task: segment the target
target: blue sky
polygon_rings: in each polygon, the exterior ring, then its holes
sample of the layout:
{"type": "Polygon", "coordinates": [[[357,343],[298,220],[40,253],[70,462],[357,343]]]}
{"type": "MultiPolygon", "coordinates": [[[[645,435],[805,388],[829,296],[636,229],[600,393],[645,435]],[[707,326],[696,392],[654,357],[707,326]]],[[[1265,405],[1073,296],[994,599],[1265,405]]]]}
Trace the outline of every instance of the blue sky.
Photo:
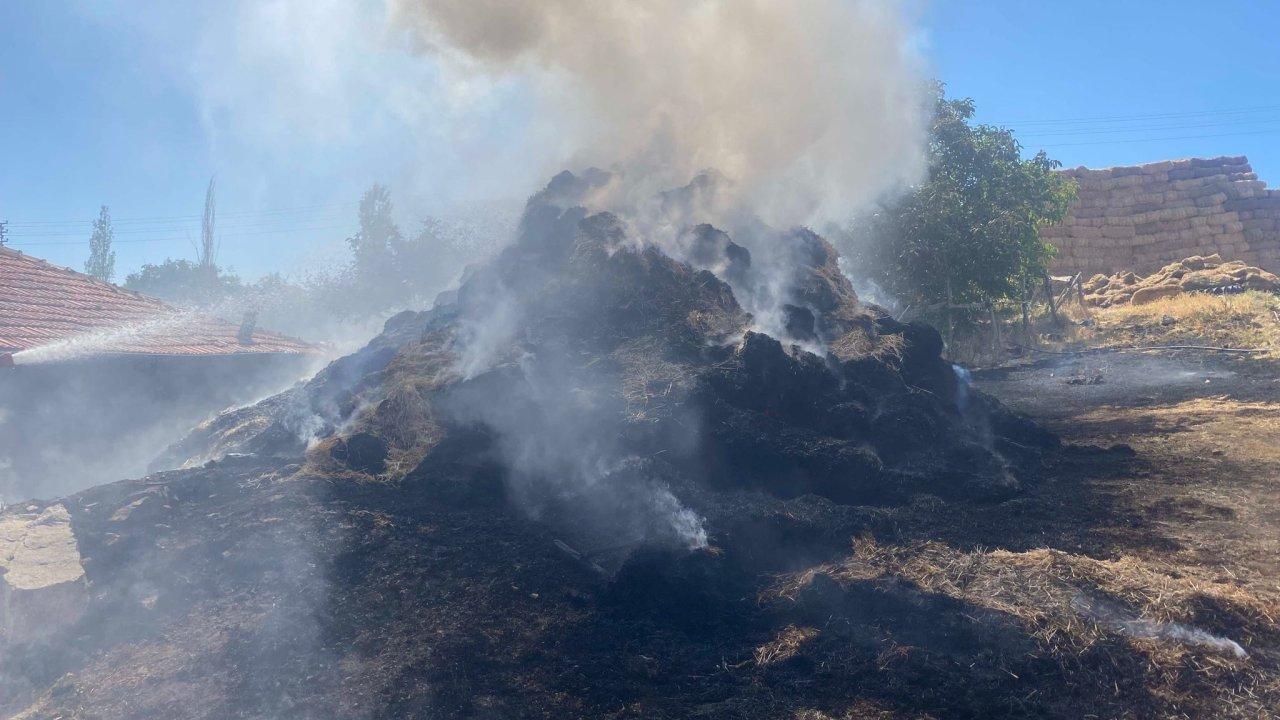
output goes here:
{"type": "Polygon", "coordinates": [[[947,82],[951,93],[975,98],[980,120],[1012,127],[1028,149],[1041,147],[1068,166],[1124,165],[1187,156],[1248,155],[1262,179],[1280,185],[1280,27],[1280,2],[1257,0],[1135,2],[1084,0],[1070,2],[950,1],[937,0],[927,13],[926,50],[938,77],[947,82]],[[1075,121],[1084,118],[1125,118],[1111,121],[1075,121]]]}
{"type": "MultiPolygon", "coordinates": [[[[378,0],[180,2],[9,0],[0,4],[0,215],[11,222],[11,245],[59,264],[80,267],[87,252],[88,220],[106,203],[116,220],[119,277],[146,262],[192,255],[205,185],[213,174],[218,178],[222,262],[251,277],[276,269],[293,274],[313,261],[336,257],[354,226],[354,205],[362,189],[378,179],[392,186],[406,225],[427,213],[489,213],[489,208],[517,201],[544,172],[545,158],[530,157],[529,128],[518,120],[528,102],[519,86],[445,81],[434,67],[385,32],[378,0]]],[[[1177,157],[1246,153],[1263,180],[1280,185],[1280,2],[1041,2],[932,0],[920,10],[919,45],[932,74],[947,83],[952,95],[974,97],[981,120],[1013,127],[1030,151],[1042,147],[1067,166],[1128,164],[1177,157]]]]}

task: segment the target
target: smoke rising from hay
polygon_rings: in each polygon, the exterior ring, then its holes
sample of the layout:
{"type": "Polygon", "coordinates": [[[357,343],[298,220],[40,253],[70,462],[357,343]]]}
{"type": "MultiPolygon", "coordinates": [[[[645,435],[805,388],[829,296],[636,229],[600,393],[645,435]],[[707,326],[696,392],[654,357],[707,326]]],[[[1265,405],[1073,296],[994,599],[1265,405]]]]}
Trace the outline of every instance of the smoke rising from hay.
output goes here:
{"type": "Polygon", "coordinates": [[[1249,659],[1249,653],[1236,641],[1209,633],[1201,629],[1174,622],[1165,622],[1139,616],[1127,611],[1114,602],[1088,597],[1082,594],[1072,599],[1072,606],[1080,613],[1125,635],[1136,638],[1162,640],[1201,647],[1229,654],[1241,660],[1249,659]]]}
{"type": "Polygon", "coordinates": [[[701,170],[716,169],[734,181],[735,200],[771,224],[782,226],[844,219],[850,210],[909,182],[921,168],[926,99],[901,6],[891,2],[831,0],[750,0],[745,2],[670,0],[636,3],[623,0],[549,0],[532,4],[517,0],[391,0],[391,21],[408,29],[422,51],[438,58],[447,76],[527,80],[535,92],[541,142],[551,145],[566,164],[612,166],[625,180],[611,188],[610,207],[626,207],[645,200],[663,189],[681,186],[701,170]]]}

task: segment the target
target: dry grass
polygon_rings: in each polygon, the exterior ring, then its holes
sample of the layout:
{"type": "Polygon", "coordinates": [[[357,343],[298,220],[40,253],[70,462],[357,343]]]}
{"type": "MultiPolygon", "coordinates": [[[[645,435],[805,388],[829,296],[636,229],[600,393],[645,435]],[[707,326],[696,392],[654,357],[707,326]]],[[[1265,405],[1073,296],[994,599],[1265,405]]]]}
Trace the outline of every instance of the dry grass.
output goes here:
{"type": "MultiPolygon", "coordinates": [[[[1210,694],[1234,715],[1248,716],[1248,708],[1276,707],[1267,703],[1280,701],[1280,684],[1271,668],[1262,667],[1258,658],[1236,653],[1236,642],[1246,651],[1269,655],[1280,636],[1275,624],[1280,615],[1280,595],[1247,590],[1204,569],[1175,566],[1128,557],[1105,561],[1045,548],[1024,552],[974,550],[969,553],[932,540],[906,546],[885,546],[866,538],[855,541],[853,554],[845,560],[785,576],[761,597],[766,602],[795,601],[817,575],[826,575],[844,587],[856,582],[900,578],[928,593],[943,595],[1011,618],[1046,653],[1070,665],[1087,655],[1094,660],[1125,648],[1146,658],[1147,684],[1155,696],[1173,699],[1210,694]]],[[[1108,668],[1100,667],[1092,679],[1100,684],[1108,668]]]]}
{"type": "MultiPolygon", "coordinates": [[[[360,397],[357,408],[349,419],[338,430],[339,435],[348,436],[358,432],[370,432],[386,442],[388,449],[385,477],[391,479],[401,478],[417,466],[431,449],[443,438],[443,430],[436,417],[429,398],[434,391],[457,378],[457,357],[449,350],[449,337],[435,333],[402,348],[384,372],[381,384],[360,397]]],[[[327,457],[333,443],[321,443],[308,453],[310,471],[331,475],[345,471],[327,457]]]]}
{"type": "Polygon", "coordinates": [[[651,420],[660,415],[663,410],[676,404],[692,385],[694,375],[689,366],[663,359],[663,353],[657,341],[652,339],[639,339],[623,343],[611,354],[610,359],[624,370],[621,374],[622,396],[627,404],[627,410],[632,421],[641,422],[651,420]]]}
{"type": "Polygon", "coordinates": [[[332,453],[335,445],[338,441],[338,437],[328,437],[314,442],[308,447],[301,467],[294,477],[313,477],[322,478],[332,481],[349,481],[354,483],[367,480],[368,476],[358,471],[350,469],[344,464],[333,458],[332,453]]]}
{"type": "Polygon", "coordinates": [[[829,345],[830,352],[841,360],[846,361],[862,357],[870,356],[885,360],[900,360],[905,346],[905,337],[901,334],[888,334],[872,337],[860,327],[856,327],[829,345]]]}
{"type": "MultiPolygon", "coordinates": [[[[1257,357],[1280,358],[1280,296],[1254,291],[1240,294],[1220,296],[1190,293],[1137,306],[1125,305],[1102,309],[1091,309],[1088,315],[1093,327],[1077,326],[1068,344],[1092,347],[1116,347],[1141,345],[1192,344],[1239,348],[1264,348],[1268,351],[1257,357]]],[[[1086,317],[1077,305],[1066,308],[1067,316],[1078,323],[1086,317]]]]}
{"type": "Polygon", "coordinates": [[[209,419],[197,426],[191,433],[207,433],[209,437],[207,441],[208,451],[193,455],[185,460],[181,467],[185,469],[199,467],[212,459],[224,456],[228,451],[268,428],[272,419],[264,413],[241,412],[237,414],[224,413],[209,419]],[[233,420],[230,424],[224,424],[226,418],[233,420]]]}
{"type": "Polygon", "coordinates": [[[811,627],[798,627],[794,625],[789,625],[779,632],[777,636],[770,642],[760,646],[755,650],[754,659],[757,666],[764,667],[789,660],[798,654],[803,645],[819,635],[819,631],[811,627]]]}
{"type": "Polygon", "coordinates": [[[1156,459],[1155,475],[1136,482],[1133,492],[1143,514],[1159,523],[1158,532],[1176,543],[1176,548],[1163,554],[1165,560],[1211,568],[1250,589],[1266,593],[1277,590],[1277,562],[1280,558],[1280,534],[1275,530],[1280,504],[1280,487],[1273,481],[1280,473],[1280,403],[1239,399],[1225,395],[1194,398],[1179,402],[1132,407],[1104,405],[1088,409],[1074,418],[1078,428],[1087,428],[1092,441],[1105,443],[1128,442],[1143,456],[1156,459]],[[1172,484],[1161,482],[1161,478],[1176,478],[1172,484]]]}
{"type": "MultiPolygon", "coordinates": [[[[895,720],[902,717],[900,714],[869,701],[859,700],[851,707],[837,715],[833,715],[814,709],[805,709],[796,711],[792,716],[794,720],[895,720]]],[[[920,716],[920,720],[931,720],[926,716],[920,716]]]]}
{"type": "Polygon", "coordinates": [[[1260,401],[1243,401],[1225,396],[1195,398],[1174,404],[1132,408],[1103,405],[1078,416],[1077,420],[1101,428],[1112,426],[1123,428],[1136,421],[1140,421],[1150,428],[1149,434],[1138,438],[1116,435],[1113,440],[1130,442],[1141,449],[1164,453],[1180,450],[1203,456],[1211,454],[1228,455],[1236,462],[1244,462],[1255,468],[1261,463],[1280,464],[1280,446],[1275,442],[1280,436],[1280,404],[1260,401]]]}

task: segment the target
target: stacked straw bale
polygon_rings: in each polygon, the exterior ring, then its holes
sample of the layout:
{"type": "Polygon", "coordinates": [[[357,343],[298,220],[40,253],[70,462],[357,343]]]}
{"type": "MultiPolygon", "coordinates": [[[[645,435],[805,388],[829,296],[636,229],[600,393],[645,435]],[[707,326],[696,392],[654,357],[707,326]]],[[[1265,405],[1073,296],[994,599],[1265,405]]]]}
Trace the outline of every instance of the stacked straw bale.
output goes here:
{"type": "Polygon", "coordinates": [[[1061,171],[1078,182],[1079,194],[1063,224],[1042,228],[1041,236],[1059,249],[1059,255],[1051,268],[1056,274],[1085,273],[1112,273],[1123,270],[1146,274],[1182,258],[1217,254],[1225,259],[1280,272],[1280,191],[1270,190],[1259,180],[1244,156],[1157,162],[1147,165],[1098,169],[1078,168],[1061,171]]]}
{"type": "Polygon", "coordinates": [[[1133,272],[1122,272],[1111,276],[1097,274],[1084,283],[1085,302],[1102,307],[1128,304],[1141,305],[1188,292],[1226,294],[1251,290],[1275,293],[1280,292],[1280,277],[1259,268],[1247,265],[1240,261],[1224,261],[1218,254],[1206,257],[1194,256],[1168,265],[1157,272],[1146,277],[1140,277],[1133,272]]]}

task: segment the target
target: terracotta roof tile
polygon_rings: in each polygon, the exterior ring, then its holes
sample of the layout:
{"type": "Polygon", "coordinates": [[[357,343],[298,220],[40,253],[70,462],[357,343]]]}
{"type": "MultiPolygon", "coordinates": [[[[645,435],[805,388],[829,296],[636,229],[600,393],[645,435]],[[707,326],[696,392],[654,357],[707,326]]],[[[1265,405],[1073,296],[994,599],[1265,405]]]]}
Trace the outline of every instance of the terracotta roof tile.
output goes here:
{"type": "Polygon", "coordinates": [[[316,352],[316,346],[280,334],[254,331],[251,344],[238,341],[238,324],[172,307],[161,301],[46,262],[20,252],[0,247],[0,352],[17,352],[64,341],[91,343],[94,352],[112,354],[181,355],[221,355],[251,353],[281,353],[292,354],[316,352]]]}

